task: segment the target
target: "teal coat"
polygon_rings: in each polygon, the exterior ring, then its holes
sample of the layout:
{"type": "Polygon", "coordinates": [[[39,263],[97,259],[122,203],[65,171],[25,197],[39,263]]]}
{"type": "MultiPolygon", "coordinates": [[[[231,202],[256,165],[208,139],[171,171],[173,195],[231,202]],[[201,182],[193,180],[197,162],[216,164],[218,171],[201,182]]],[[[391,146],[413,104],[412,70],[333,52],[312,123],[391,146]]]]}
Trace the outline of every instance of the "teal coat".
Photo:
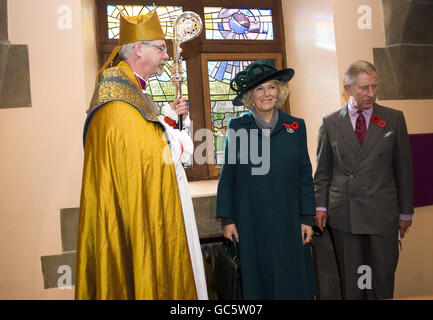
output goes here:
{"type": "Polygon", "coordinates": [[[222,168],[218,186],[217,201],[217,216],[233,219],[239,233],[241,271],[244,299],[308,299],[315,294],[315,285],[311,249],[310,245],[302,246],[301,231],[301,216],[315,216],[315,205],[311,163],[308,157],[305,122],[279,110],[279,120],[269,139],[270,143],[270,159],[269,172],[260,175],[252,174],[252,169],[265,168],[267,166],[257,162],[257,148],[251,147],[258,144],[259,156],[263,154],[262,130],[258,127],[251,112],[240,117],[232,118],[229,123],[225,149],[225,162],[222,168]],[[299,128],[291,133],[283,126],[294,122],[298,123],[299,128]],[[231,145],[235,131],[242,140],[241,144],[238,138],[236,148],[231,145]],[[251,138],[257,133],[258,139],[251,138]],[[249,147],[245,151],[245,142],[249,147]],[[236,150],[234,155],[232,150],[236,150]]]}

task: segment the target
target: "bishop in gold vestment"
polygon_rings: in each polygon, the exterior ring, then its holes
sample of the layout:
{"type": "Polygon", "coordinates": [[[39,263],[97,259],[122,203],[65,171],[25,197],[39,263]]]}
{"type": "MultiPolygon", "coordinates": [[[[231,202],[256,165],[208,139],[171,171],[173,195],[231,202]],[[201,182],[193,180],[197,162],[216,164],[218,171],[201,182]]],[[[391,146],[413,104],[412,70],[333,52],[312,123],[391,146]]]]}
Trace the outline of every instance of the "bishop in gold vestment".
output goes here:
{"type": "MultiPolygon", "coordinates": [[[[142,94],[140,85],[130,65],[122,60],[116,67],[105,69],[95,91],[86,121],[84,137],[85,141],[84,163],[78,236],[76,290],[75,295],[77,299],[196,299],[197,295],[187,241],[181,203],[173,164],[164,160],[163,153],[169,150],[162,125],[157,122],[156,113],[150,97],[142,94]]],[[[137,45],[138,50],[146,50],[137,45]]]]}

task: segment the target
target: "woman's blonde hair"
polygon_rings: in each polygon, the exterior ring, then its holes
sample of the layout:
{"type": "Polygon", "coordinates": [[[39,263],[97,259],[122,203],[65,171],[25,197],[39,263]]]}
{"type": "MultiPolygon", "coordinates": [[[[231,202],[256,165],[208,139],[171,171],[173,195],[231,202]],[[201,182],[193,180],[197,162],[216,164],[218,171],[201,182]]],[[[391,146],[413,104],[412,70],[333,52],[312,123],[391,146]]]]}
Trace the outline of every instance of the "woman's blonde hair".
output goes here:
{"type": "MultiPolygon", "coordinates": [[[[278,90],[277,101],[275,105],[276,108],[280,108],[283,105],[287,98],[288,94],[288,83],[284,83],[277,79],[273,79],[271,80],[277,86],[278,90]]],[[[252,88],[244,93],[242,97],[242,101],[243,105],[246,109],[250,109],[254,106],[253,91],[257,86],[253,88],[252,88]]]]}

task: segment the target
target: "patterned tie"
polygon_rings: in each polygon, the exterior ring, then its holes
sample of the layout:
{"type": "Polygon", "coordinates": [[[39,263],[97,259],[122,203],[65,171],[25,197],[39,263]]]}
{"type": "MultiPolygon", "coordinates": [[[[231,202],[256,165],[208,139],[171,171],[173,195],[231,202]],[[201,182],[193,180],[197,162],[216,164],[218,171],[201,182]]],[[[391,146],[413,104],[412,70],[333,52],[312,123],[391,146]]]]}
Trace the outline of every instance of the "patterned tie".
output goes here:
{"type": "Polygon", "coordinates": [[[366,122],[361,110],[359,110],[357,111],[359,115],[356,121],[355,133],[360,144],[361,146],[362,144],[367,132],[366,123],[366,122]]]}

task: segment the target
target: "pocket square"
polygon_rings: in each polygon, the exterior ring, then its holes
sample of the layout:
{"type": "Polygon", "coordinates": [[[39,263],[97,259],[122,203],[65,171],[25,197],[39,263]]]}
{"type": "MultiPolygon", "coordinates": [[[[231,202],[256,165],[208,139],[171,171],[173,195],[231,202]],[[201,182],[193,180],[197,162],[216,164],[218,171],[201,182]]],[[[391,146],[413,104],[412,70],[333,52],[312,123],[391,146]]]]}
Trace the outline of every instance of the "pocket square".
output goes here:
{"type": "Polygon", "coordinates": [[[395,133],[393,131],[389,131],[385,133],[384,138],[386,138],[392,135],[393,134],[395,133]]]}

